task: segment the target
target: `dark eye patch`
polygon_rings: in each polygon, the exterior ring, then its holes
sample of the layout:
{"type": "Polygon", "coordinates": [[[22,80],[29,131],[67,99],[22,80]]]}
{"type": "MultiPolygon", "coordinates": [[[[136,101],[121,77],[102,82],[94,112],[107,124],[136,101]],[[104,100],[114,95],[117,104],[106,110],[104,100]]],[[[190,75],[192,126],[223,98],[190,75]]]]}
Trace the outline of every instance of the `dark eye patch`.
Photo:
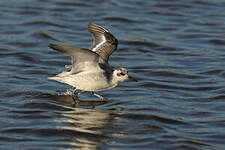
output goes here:
{"type": "Polygon", "coordinates": [[[126,74],[122,72],[120,74],[123,76],[126,74]]]}
{"type": "Polygon", "coordinates": [[[117,73],[117,76],[122,76],[120,75],[125,76],[125,73],[121,72],[122,73],[117,73]]]}

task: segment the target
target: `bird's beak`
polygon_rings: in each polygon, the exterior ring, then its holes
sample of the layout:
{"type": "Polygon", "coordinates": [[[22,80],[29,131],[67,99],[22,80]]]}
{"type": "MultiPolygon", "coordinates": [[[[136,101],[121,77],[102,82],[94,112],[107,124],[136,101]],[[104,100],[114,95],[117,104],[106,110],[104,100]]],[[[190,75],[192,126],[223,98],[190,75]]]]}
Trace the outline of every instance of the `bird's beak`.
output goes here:
{"type": "Polygon", "coordinates": [[[134,81],[137,82],[139,81],[131,76],[128,76],[128,80],[134,81]]]}

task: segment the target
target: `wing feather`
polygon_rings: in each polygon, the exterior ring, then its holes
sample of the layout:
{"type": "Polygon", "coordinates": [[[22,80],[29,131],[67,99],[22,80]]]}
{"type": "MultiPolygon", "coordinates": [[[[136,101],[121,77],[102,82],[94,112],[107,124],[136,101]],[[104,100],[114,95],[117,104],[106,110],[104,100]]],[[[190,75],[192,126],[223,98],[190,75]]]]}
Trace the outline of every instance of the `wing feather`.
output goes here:
{"type": "Polygon", "coordinates": [[[49,47],[55,50],[70,56],[72,57],[72,65],[71,74],[76,73],[88,70],[89,72],[91,68],[99,67],[99,56],[98,54],[87,49],[80,48],[72,46],[58,45],[54,44],[50,44],[49,47]]]}
{"type": "Polygon", "coordinates": [[[99,25],[93,23],[89,23],[88,28],[88,30],[92,36],[94,40],[93,39],[93,44],[91,48],[91,50],[97,53],[101,58],[107,62],[109,58],[109,57],[117,48],[118,42],[116,38],[108,31],[99,25]]]}

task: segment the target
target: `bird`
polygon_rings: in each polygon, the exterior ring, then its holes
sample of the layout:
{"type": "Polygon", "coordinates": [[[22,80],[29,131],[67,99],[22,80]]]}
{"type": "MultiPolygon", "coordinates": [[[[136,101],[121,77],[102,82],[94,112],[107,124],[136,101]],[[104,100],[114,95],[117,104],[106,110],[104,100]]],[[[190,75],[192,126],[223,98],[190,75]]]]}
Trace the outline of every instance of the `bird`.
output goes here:
{"type": "Polygon", "coordinates": [[[101,100],[104,100],[103,96],[96,93],[97,92],[111,89],[117,86],[122,82],[129,80],[138,81],[127,73],[129,72],[124,68],[114,68],[108,63],[109,57],[113,52],[117,49],[118,41],[110,32],[101,26],[92,22],[88,23],[88,31],[93,38],[93,43],[91,49],[81,48],[72,46],[53,44],[49,44],[49,47],[57,51],[65,54],[71,56],[72,60],[72,65],[66,65],[65,67],[70,69],[62,72],[57,75],[52,77],[47,77],[52,80],[53,80],[70,85],[76,89],[74,90],[86,91],[90,92],[101,100]]]}

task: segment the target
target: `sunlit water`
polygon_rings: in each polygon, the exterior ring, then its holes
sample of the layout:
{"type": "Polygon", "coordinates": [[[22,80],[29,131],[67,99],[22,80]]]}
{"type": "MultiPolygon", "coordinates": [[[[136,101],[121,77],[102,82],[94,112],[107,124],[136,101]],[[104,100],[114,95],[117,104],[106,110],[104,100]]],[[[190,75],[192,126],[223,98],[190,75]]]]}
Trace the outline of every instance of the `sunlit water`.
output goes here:
{"type": "Polygon", "coordinates": [[[96,0],[91,1],[29,0],[9,0],[0,2],[0,94],[0,149],[8,150],[17,149],[112,149],[128,150],[132,149],[161,150],[191,150],[220,150],[225,149],[225,66],[225,15],[224,11],[225,2],[217,0],[192,0],[188,1],[156,0],[151,1],[143,0],[114,0],[110,1],[96,0]],[[64,65],[72,63],[70,58],[48,48],[48,43],[60,43],[87,48],[91,47],[92,38],[87,31],[87,24],[91,21],[101,25],[112,32],[119,41],[118,50],[110,57],[110,64],[116,67],[124,67],[128,69],[129,73],[137,78],[140,82],[125,82],[111,90],[98,93],[105,97],[106,101],[100,101],[89,93],[82,93],[80,99],[72,99],[70,86],[46,79],[64,70],[64,65]]]}

